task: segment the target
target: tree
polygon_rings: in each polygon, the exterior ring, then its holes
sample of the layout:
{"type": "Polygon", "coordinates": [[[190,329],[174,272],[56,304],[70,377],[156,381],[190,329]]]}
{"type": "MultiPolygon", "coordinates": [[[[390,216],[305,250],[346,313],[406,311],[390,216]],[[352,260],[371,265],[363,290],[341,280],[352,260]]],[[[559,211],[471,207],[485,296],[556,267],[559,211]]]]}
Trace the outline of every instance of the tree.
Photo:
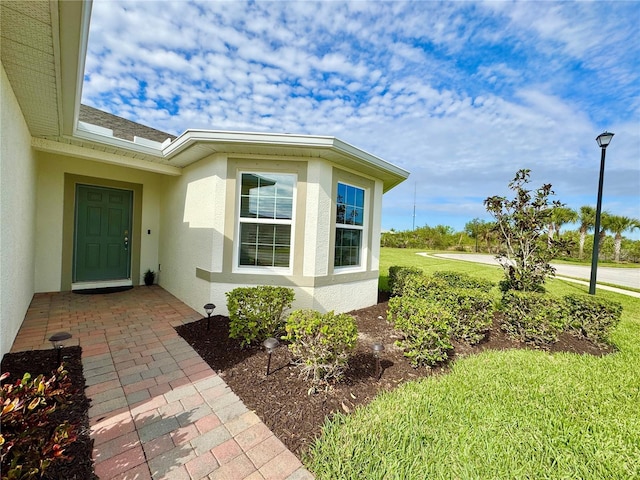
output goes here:
{"type": "Polygon", "coordinates": [[[471,238],[475,240],[475,252],[478,253],[478,239],[481,226],[485,221],[478,218],[474,218],[474,219],[466,223],[464,228],[464,232],[471,238]]]}
{"type": "Polygon", "coordinates": [[[498,245],[498,249],[500,244],[499,239],[499,231],[498,226],[496,222],[487,222],[483,224],[482,223],[479,234],[481,239],[486,243],[487,250],[488,254],[492,252],[492,242],[497,241],[498,245]]]}
{"type": "Polygon", "coordinates": [[[623,216],[609,215],[603,217],[603,224],[604,228],[614,234],[614,256],[615,262],[620,262],[620,254],[622,239],[622,232],[635,228],[639,222],[638,220],[623,216]]]}
{"type": "Polygon", "coordinates": [[[595,220],[596,212],[594,208],[590,206],[580,206],[579,218],[580,226],[579,230],[580,234],[579,249],[579,258],[583,259],[584,247],[586,236],[589,231],[594,228],[595,224],[595,220]]]}
{"type": "Polygon", "coordinates": [[[553,208],[551,215],[550,222],[548,226],[548,241],[550,245],[553,241],[554,234],[560,235],[560,228],[565,224],[575,222],[578,218],[578,213],[573,209],[563,206],[553,208]]]}
{"type": "Polygon", "coordinates": [[[549,264],[562,246],[560,241],[552,240],[550,246],[540,239],[550,222],[553,209],[564,206],[558,201],[549,202],[549,197],[554,194],[550,184],[546,184],[534,191],[525,188],[530,181],[530,169],[520,169],[509,184],[509,188],[515,192],[515,198],[511,199],[501,196],[488,197],[484,202],[486,209],[495,218],[507,251],[499,253],[496,257],[504,270],[506,279],[501,285],[503,290],[542,291],[546,277],[555,273],[555,269],[549,264]]]}

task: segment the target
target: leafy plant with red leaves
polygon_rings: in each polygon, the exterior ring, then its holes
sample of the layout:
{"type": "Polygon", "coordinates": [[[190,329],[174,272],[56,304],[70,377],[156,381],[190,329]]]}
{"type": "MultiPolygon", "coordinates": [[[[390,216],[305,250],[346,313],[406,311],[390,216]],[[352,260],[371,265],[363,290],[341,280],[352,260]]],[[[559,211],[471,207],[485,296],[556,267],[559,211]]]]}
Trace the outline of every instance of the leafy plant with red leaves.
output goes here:
{"type": "MultiPolygon", "coordinates": [[[[70,459],[65,453],[65,448],[76,440],[78,426],[68,422],[58,423],[51,418],[53,412],[58,408],[64,408],[69,402],[67,398],[72,385],[62,364],[48,379],[41,374],[34,379],[26,372],[23,377],[13,383],[4,384],[0,390],[0,417],[2,428],[0,435],[0,456],[2,472],[2,480],[20,480],[41,477],[45,471],[53,462],[70,459]]],[[[9,377],[9,373],[4,373],[0,378],[1,383],[9,377]]]]}

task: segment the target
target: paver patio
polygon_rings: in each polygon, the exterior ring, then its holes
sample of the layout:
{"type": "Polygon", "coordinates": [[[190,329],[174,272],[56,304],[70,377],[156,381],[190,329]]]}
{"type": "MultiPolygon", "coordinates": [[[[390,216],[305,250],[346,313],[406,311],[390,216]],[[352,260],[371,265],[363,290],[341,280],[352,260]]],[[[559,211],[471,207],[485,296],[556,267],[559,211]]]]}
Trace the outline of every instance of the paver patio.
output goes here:
{"type": "Polygon", "coordinates": [[[175,331],[173,327],[202,318],[201,314],[195,311],[158,286],[142,287],[118,293],[85,295],[68,292],[35,295],[11,351],[52,348],[48,338],[55,332],[66,331],[74,336],[65,345],[81,345],[87,397],[92,399],[89,414],[96,474],[103,480],[216,479],[242,480],[277,479],[304,480],[313,478],[300,462],[242,402],[223,381],[175,331]]]}

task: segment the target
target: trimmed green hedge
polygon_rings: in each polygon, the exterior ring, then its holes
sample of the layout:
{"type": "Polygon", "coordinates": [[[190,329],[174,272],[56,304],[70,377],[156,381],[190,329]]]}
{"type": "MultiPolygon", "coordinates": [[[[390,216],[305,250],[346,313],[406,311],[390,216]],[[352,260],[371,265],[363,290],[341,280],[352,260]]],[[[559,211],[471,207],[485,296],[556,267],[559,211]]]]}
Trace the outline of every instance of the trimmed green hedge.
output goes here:
{"type": "Polygon", "coordinates": [[[442,279],[452,287],[456,288],[473,289],[488,293],[495,285],[494,283],[488,280],[476,278],[464,273],[452,271],[435,271],[432,275],[436,278],[442,279]]]}
{"type": "Polygon", "coordinates": [[[492,297],[486,292],[462,288],[456,288],[441,292],[434,296],[436,302],[451,312],[453,317],[451,325],[450,324],[452,337],[456,340],[473,345],[481,341],[486,335],[493,321],[494,310],[492,297]]]}
{"type": "Polygon", "coordinates": [[[565,328],[566,320],[564,305],[556,299],[541,293],[531,292],[509,291],[502,296],[502,308],[503,318],[501,322],[501,328],[511,337],[518,340],[540,346],[547,346],[557,341],[559,336],[565,328]]]}
{"type": "Polygon", "coordinates": [[[269,286],[259,286],[255,287],[240,287],[226,293],[230,322],[230,338],[240,339],[242,346],[261,342],[270,337],[279,338],[284,332],[284,312],[291,307],[294,297],[294,292],[292,288],[269,286]]]}
{"type": "Polygon", "coordinates": [[[407,276],[404,281],[402,292],[402,296],[422,298],[434,298],[446,291],[451,289],[447,282],[441,279],[432,276],[412,274],[407,276]]]}
{"type": "Polygon", "coordinates": [[[448,358],[448,352],[453,348],[450,338],[451,331],[450,326],[454,320],[452,315],[445,308],[425,299],[403,296],[390,299],[388,317],[396,329],[401,332],[404,338],[395,343],[404,350],[404,355],[410,359],[412,365],[417,367],[423,365],[429,367],[448,358]]]}
{"type": "Polygon", "coordinates": [[[567,310],[567,329],[571,334],[587,338],[592,341],[598,343],[606,343],[608,336],[611,332],[618,324],[621,318],[622,312],[622,306],[620,303],[600,298],[590,295],[582,295],[574,294],[565,296],[564,300],[567,310]]]}
{"type": "Polygon", "coordinates": [[[398,296],[403,295],[404,286],[407,278],[414,275],[423,275],[423,271],[419,268],[415,267],[397,266],[389,266],[388,284],[390,293],[393,296],[398,296]]]}

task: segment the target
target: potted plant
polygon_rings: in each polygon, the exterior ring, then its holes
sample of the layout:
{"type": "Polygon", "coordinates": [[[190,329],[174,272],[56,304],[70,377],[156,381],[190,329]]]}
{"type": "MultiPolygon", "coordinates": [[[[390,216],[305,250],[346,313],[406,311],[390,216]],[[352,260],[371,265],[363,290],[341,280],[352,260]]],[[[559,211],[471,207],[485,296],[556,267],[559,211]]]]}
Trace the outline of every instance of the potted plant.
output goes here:
{"type": "Polygon", "coordinates": [[[155,278],[155,273],[153,270],[149,269],[145,272],[144,277],[144,281],[145,285],[150,286],[154,284],[155,278]]]}

